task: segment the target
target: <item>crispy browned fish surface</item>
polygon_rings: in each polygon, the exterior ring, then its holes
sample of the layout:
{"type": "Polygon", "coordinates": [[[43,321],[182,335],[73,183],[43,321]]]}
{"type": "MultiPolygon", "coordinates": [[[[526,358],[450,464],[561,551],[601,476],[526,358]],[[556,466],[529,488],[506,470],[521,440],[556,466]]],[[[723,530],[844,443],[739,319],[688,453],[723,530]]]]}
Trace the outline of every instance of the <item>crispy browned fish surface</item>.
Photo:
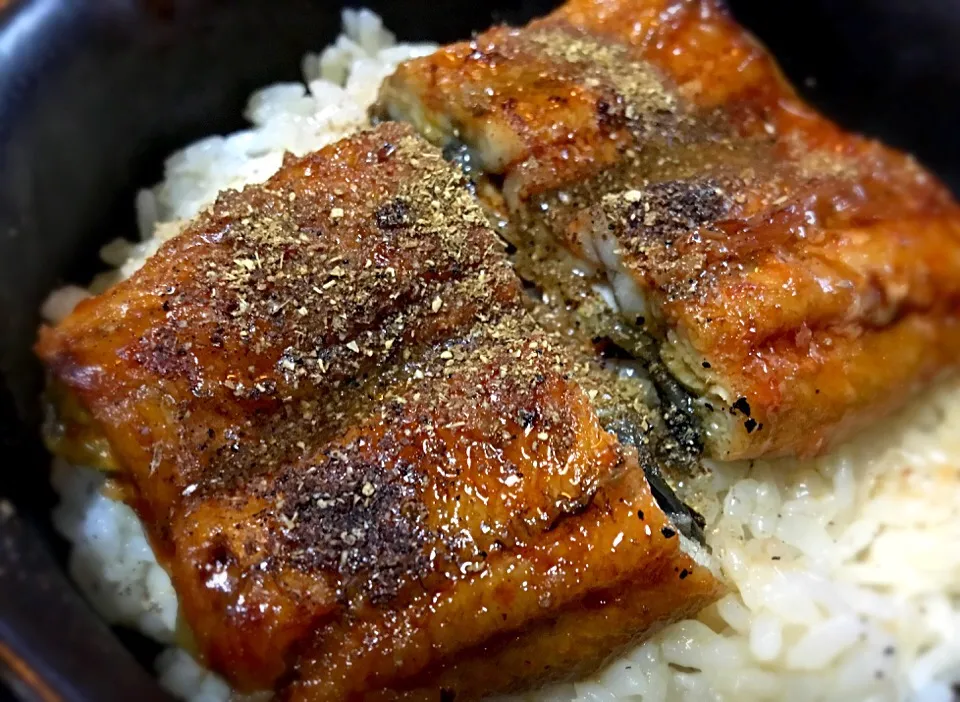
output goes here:
{"type": "Polygon", "coordinates": [[[183,613],[202,659],[242,689],[275,689],[282,700],[319,700],[477,697],[589,672],[620,648],[673,619],[691,614],[719,595],[719,583],[653,496],[636,451],[603,429],[587,392],[570,379],[585,375],[574,353],[533,323],[523,312],[518,282],[460,173],[406,127],[393,124],[357,135],[301,159],[288,158],[279,173],[263,185],[225,194],[125,282],[82,305],[57,327],[43,329],[36,349],[55,379],[69,390],[109,441],[125,497],[143,519],[160,561],[172,575],[183,613]]]}
{"type": "Polygon", "coordinates": [[[572,0],[553,14],[522,29],[500,27],[401,66],[382,88],[377,114],[406,120],[464,162],[493,208],[502,208],[511,221],[506,233],[518,247],[517,269],[575,312],[578,321],[650,363],[654,377],[673,376],[689,393],[667,392],[682,406],[689,403],[710,454],[725,458],[815,453],[902,403],[908,394],[960,359],[960,211],[946,190],[908,157],[843,131],[807,107],[784,80],[770,56],[713,0],[572,0]]]}

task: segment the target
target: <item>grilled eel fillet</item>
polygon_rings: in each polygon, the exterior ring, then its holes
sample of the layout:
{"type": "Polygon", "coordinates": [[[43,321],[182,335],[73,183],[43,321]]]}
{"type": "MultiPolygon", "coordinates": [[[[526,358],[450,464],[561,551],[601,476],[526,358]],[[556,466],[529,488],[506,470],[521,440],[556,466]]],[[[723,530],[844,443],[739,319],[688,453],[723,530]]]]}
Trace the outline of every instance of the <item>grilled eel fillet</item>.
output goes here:
{"type": "Polygon", "coordinates": [[[110,443],[118,487],[142,519],[160,561],[171,575],[201,659],[242,690],[274,689],[281,700],[474,698],[589,672],[614,652],[671,620],[692,614],[717,596],[721,587],[669,515],[659,506],[638,463],[638,451],[602,428],[587,392],[571,380],[580,373],[575,355],[531,322],[523,310],[518,282],[458,170],[405,126],[393,124],[365,132],[299,159],[291,157],[265,185],[227,192],[125,282],[86,302],[55,328],[43,328],[36,348],[53,378],[74,396],[110,443]]]}
{"type": "Polygon", "coordinates": [[[780,74],[772,58],[729,15],[717,0],[571,0],[551,15],[520,29],[500,27],[401,66],[383,85],[374,116],[406,120],[464,164],[488,205],[510,220],[505,232],[517,248],[518,271],[571,311],[577,323],[613,340],[649,365],[653,379],[667,380],[667,395],[689,405],[709,454],[724,459],[814,454],[899,405],[909,394],[960,359],[960,210],[944,187],[906,156],[838,128],[802,102],[780,74]]]}

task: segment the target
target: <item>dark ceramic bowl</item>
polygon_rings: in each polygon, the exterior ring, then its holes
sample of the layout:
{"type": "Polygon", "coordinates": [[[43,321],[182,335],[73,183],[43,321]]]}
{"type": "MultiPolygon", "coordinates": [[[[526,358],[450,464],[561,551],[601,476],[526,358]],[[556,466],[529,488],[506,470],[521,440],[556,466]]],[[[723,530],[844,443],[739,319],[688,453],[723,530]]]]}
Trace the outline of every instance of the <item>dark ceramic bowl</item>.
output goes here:
{"type": "MultiPolygon", "coordinates": [[[[141,702],[166,699],[145,668],[154,650],[138,636],[110,630],[92,614],[63,575],[66,546],[53,535],[47,517],[53,499],[47,484],[48,460],[38,440],[38,392],[43,378],[29,350],[38,324],[38,308],[47,291],[65,281],[86,282],[95,270],[98,245],[134,230],[133,198],[138,186],[157,181],[164,155],[198,137],[239,128],[245,96],[260,85],[298,77],[300,56],[331,41],[339,30],[339,2],[299,0],[0,0],[0,93],[0,515],[0,674],[17,697],[40,700],[134,700],[141,702]]],[[[873,134],[913,152],[957,189],[960,180],[960,3],[947,0],[730,0],[737,16],[771,47],[792,79],[813,102],[844,125],[873,134]]],[[[497,0],[488,3],[457,0],[357,0],[381,13],[401,38],[445,41],[464,37],[496,20],[521,21],[551,6],[548,0],[497,0]]]]}

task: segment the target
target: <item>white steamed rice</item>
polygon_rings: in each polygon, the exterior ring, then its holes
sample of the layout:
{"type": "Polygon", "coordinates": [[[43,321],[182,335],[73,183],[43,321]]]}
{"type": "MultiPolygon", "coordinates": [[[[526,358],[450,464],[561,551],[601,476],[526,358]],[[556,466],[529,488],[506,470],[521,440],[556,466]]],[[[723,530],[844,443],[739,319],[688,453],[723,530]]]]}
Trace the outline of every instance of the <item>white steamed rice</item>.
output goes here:
{"type": "MultiPolygon", "coordinates": [[[[732,592],[694,619],[679,622],[630,652],[590,680],[541,691],[530,699],[661,702],[667,700],[844,700],[948,702],[960,677],[960,381],[946,380],[897,415],[829,455],[816,460],[714,464],[702,511],[711,527],[707,540],[721,563],[732,592]]],[[[334,141],[363,125],[380,81],[402,60],[431,52],[432,44],[397,44],[373,12],[344,11],[344,33],[320,54],[303,60],[304,83],[275,84],[252,95],[245,114],[253,126],[232,136],[205,138],[168,158],[163,182],[137,196],[141,242],[116,241],[103,249],[104,260],[117,269],[93,281],[94,293],[131,274],[190,218],[212,201],[220,190],[264,180],[279,167],[284,150],[302,155],[334,141]]],[[[53,514],[55,526],[73,545],[68,569],[80,588],[107,621],[139,630],[163,644],[173,644],[178,602],[166,572],[157,564],[133,510],[100,494],[103,478],[94,471],[56,462],[51,480],[62,501],[53,514]]],[[[228,685],[196,663],[185,651],[171,646],[155,662],[161,683],[178,697],[195,702],[223,702],[232,698],[228,685]]],[[[42,311],[51,322],[63,317],[88,291],[70,286],[52,294],[42,311]]]]}

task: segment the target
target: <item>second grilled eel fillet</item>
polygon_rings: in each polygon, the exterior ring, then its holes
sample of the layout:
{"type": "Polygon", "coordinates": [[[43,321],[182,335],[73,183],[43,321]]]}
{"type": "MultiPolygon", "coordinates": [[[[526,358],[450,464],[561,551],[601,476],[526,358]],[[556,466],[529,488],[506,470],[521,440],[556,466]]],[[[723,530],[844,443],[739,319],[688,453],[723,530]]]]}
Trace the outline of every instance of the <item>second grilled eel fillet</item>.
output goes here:
{"type": "Polygon", "coordinates": [[[709,454],[723,459],[815,454],[903,402],[910,392],[957,363],[960,349],[960,210],[944,187],[906,156],[837,128],[802,102],[782,77],[770,56],[713,0],[574,0],[523,29],[500,27],[401,66],[383,85],[375,116],[406,120],[464,164],[489,206],[507,217],[506,235],[517,247],[517,270],[571,310],[578,324],[616,342],[650,365],[652,377],[666,382],[666,395],[692,407],[709,454]]]}
{"type": "Polygon", "coordinates": [[[55,380],[79,402],[110,443],[119,489],[142,519],[160,561],[171,575],[200,659],[243,690],[274,689],[284,700],[469,699],[587,673],[630,642],[711,602],[721,592],[704,555],[656,501],[633,448],[601,427],[588,394],[573,382],[579,361],[525,316],[518,283],[461,174],[407,127],[394,124],[367,131],[299,159],[290,157],[266,184],[226,193],[126,281],[79,306],[59,327],[43,329],[36,349],[55,380]]]}

